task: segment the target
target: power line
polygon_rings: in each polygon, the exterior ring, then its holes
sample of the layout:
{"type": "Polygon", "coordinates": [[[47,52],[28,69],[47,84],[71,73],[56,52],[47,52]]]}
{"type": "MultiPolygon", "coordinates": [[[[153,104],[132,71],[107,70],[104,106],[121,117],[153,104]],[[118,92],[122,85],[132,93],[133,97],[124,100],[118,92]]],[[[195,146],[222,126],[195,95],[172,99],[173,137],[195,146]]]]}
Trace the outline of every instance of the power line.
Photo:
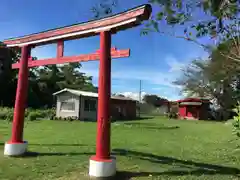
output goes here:
{"type": "Polygon", "coordinates": [[[141,102],[141,98],[142,88],[142,80],[140,80],[139,93],[139,102],[141,102]]]}
{"type": "Polygon", "coordinates": [[[142,97],[141,99],[142,91],[142,80],[140,80],[139,89],[139,116],[140,118],[140,114],[141,108],[140,110],[141,105],[142,97]]]}

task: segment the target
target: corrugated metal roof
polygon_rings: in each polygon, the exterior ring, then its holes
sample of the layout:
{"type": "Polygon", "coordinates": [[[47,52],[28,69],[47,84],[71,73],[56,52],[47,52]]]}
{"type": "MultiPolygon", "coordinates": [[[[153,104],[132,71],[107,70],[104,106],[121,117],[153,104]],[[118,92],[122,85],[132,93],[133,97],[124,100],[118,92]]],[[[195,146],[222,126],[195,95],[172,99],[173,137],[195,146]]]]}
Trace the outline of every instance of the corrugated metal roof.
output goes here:
{"type": "MultiPolygon", "coordinates": [[[[61,90],[52,94],[54,95],[55,95],[55,96],[60,94],[64,92],[68,92],[78,96],[83,96],[94,97],[98,97],[98,93],[91,92],[85,91],[76,90],[72,89],[64,88],[66,89],[61,90]]],[[[137,101],[135,100],[127,97],[117,96],[111,96],[111,99],[125,100],[128,101],[137,101]]]]}

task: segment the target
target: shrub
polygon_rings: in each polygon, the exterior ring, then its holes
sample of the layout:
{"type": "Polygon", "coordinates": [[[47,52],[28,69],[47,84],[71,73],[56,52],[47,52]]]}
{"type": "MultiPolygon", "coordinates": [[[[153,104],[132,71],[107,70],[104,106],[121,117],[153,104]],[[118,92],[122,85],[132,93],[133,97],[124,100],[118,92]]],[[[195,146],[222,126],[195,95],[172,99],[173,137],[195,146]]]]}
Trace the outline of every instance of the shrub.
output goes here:
{"type": "Polygon", "coordinates": [[[173,119],[178,119],[179,116],[177,112],[174,112],[172,111],[167,114],[168,118],[173,119]]]}
{"type": "Polygon", "coordinates": [[[35,120],[44,119],[48,119],[53,120],[55,116],[55,109],[35,109],[37,110],[31,109],[27,109],[27,114],[26,112],[25,117],[27,117],[27,119],[31,121],[35,120]]]}
{"type": "Polygon", "coordinates": [[[12,121],[13,117],[13,109],[12,108],[8,108],[4,107],[5,108],[0,108],[0,119],[10,121],[12,121]]]}
{"type": "MultiPolygon", "coordinates": [[[[55,115],[55,109],[37,109],[27,108],[25,111],[25,112],[24,116],[26,120],[34,120],[42,118],[43,119],[54,119],[55,115]]],[[[14,110],[14,108],[2,107],[0,107],[0,120],[4,120],[11,121],[13,120],[14,110]]]]}
{"type": "Polygon", "coordinates": [[[44,117],[51,120],[54,119],[55,115],[56,117],[56,109],[54,108],[50,109],[47,109],[43,111],[46,113],[44,117]]]}
{"type": "Polygon", "coordinates": [[[31,111],[32,112],[35,110],[31,108],[27,108],[26,110],[25,108],[25,118],[29,118],[28,117],[31,111]]]}
{"type": "Polygon", "coordinates": [[[234,109],[233,110],[236,114],[233,118],[233,130],[234,134],[238,136],[239,138],[240,136],[240,104],[238,101],[238,103],[234,109]]]}
{"type": "MultiPolygon", "coordinates": [[[[27,108],[25,111],[24,118],[25,116],[25,120],[27,120],[31,121],[44,119],[45,120],[49,119],[50,120],[60,120],[71,121],[78,120],[78,118],[73,116],[74,117],[65,117],[67,118],[56,117],[56,112],[55,108],[49,109],[37,109],[27,108]]],[[[13,108],[1,107],[0,108],[0,120],[4,120],[11,121],[13,120],[14,110],[13,108]]]]}
{"type": "Polygon", "coordinates": [[[29,121],[33,121],[38,119],[41,118],[42,118],[42,116],[41,112],[37,111],[33,111],[29,113],[27,118],[29,121]]]}
{"type": "Polygon", "coordinates": [[[13,112],[9,112],[10,113],[7,113],[6,119],[9,123],[10,122],[14,119],[13,118],[14,113],[13,112]]]}

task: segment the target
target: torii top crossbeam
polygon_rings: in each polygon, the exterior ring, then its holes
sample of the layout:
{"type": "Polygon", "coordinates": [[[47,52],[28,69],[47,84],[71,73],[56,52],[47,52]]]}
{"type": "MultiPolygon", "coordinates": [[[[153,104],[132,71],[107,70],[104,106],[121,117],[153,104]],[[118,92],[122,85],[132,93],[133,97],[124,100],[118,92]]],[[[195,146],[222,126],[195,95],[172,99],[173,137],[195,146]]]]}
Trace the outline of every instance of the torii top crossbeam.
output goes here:
{"type": "Polygon", "coordinates": [[[104,18],[83,23],[73,25],[41,32],[32,34],[25,36],[14,38],[9,39],[2,41],[9,47],[13,47],[29,45],[40,45],[54,43],[60,41],[62,41],[86,37],[98,35],[102,31],[111,30],[111,32],[115,32],[136,26],[140,24],[142,20],[147,20],[151,13],[151,6],[147,4],[148,5],[143,5],[129,10],[116,15],[111,16],[104,18]]]}

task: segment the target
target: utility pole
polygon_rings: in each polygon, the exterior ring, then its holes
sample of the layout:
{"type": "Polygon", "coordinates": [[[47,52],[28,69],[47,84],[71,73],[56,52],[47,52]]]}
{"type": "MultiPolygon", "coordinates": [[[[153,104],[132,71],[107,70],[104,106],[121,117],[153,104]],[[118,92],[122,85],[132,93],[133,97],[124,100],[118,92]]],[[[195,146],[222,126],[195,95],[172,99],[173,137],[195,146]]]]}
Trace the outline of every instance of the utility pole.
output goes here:
{"type": "Polygon", "coordinates": [[[142,88],[142,80],[140,80],[139,93],[139,116],[140,118],[141,107],[140,109],[141,106],[142,97],[141,99],[142,88]]]}

